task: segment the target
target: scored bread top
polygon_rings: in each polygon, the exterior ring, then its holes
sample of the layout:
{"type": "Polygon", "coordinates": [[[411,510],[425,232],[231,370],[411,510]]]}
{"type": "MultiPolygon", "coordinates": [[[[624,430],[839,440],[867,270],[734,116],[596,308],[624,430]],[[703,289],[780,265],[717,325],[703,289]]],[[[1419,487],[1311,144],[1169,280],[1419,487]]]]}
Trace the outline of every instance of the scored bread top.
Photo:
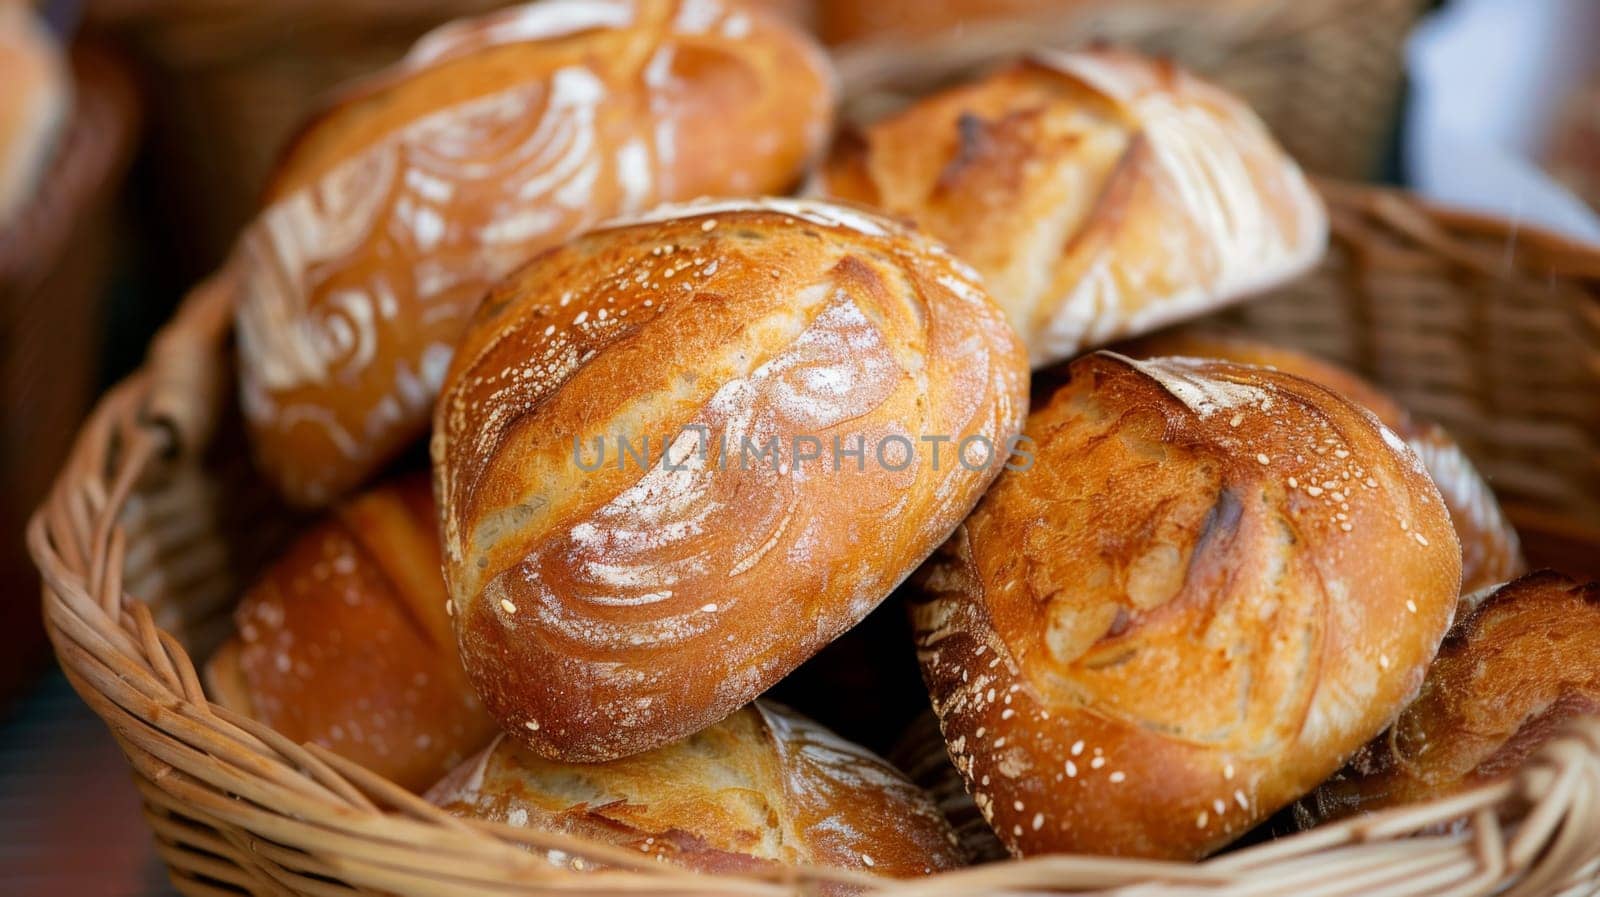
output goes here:
{"type": "Polygon", "coordinates": [[[1325,247],[1327,223],[1323,206],[1301,173],[1244,103],[1171,64],[1119,52],[1045,53],[964,85],[945,90],[840,142],[819,174],[813,189],[913,219],[977,268],[1025,342],[1035,366],[1061,360],[1088,348],[1184,319],[1301,272],[1317,260],[1325,247]]]}
{"type": "Polygon", "coordinates": [[[885,761],[782,706],[761,700],[709,728],[643,754],[603,764],[577,765],[544,760],[510,739],[502,739],[433,788],[427,798],[452,812],[499,822],[595,838],[706,872],[750,869],[765,863],[824,865],[898,877],[925,874],[961,866],[960,851],[946,822],[928,797],[885,761]]]}
{"type": "Polygon", "coordinates": [[[870,610],[948,534],[1000,467],[970,470],[954,463],[948,446],[936,471],[921,434],[986,438],[1002,451],[1025,413],[1025,369],[1015,337],[970,270],[923,237],[865,212],[780,200],[695,206],[583,236],[536,259],[490,293],[463,342],[436,413],[433,453],[443,512],[447,570],[465,662],[492,710],[535,749],[566,760],[599,760],[635,752],[709,724],[749,700],[870,610]],[[795,437],[814,438],[825,458],[814,464],[764,464],[744,451],[776,440],[787,460],[795,437]],[[842,445],[889,446],[895,465],[829,461],[835,437],[842,445]],[[647,458],[621,462],[618,437],[651,442],[647,458]],[[902,459],[890,437],[907,439],[914,456],[902,459]]]}
{"type": "Polygon", "coordinates": [[[921,661],[953,759],[1002,841],[1023,856],[1055,851],[1194,858],[1219,848],[1316,784],[1390,720],[1414,691],[1456,607],[1460,553],[1438,493],[1408,448],[1374,417],[1326,388],[1287,374],[1225,362],[1164,358],[1139,362],[1101,351],[1073,362],[1068,383],[1028,421],[1035,459],[1030,469],[1005,472],[922,575],[914,611],[921,661]]]}
{"type": "Polygon", "coordinates": [[[1465,596],[1512,579],[1526,570],[1519,538],[1491,489],[1451,435],[1439,425],[1417,419],[1388,394],[1349,370],[1306,353],[1230,334],[1210,333],[1186,328],[1139,340],[1123,349],[1134,357],[1172,355],[1222,359],[1262,366],[1301,376],[1330,388],[1370,411],[1408,443],[1428,472],[1449,511],[1463,551],[1461,590],[1465,596]]]}
{"type": "Polygon", "coordinates": [[[369,476],[425,430],[429,412],[460,331],[487,287],[529,256],[610,216],[696,196],[775,192],[788,188],[826,138],[831,115],[832,77],[827,61],[803,34],[759,10],[719,0],[610,0],[598,4],[538,3],[447,26],[424,40],[402,64],[352,89],[315,119],[290,146],[269,185],[266,206],[241,239],[233,261],[242,281],[238,317],[243,405],[262,472],[296,505],[325,504],[369,476]]]}

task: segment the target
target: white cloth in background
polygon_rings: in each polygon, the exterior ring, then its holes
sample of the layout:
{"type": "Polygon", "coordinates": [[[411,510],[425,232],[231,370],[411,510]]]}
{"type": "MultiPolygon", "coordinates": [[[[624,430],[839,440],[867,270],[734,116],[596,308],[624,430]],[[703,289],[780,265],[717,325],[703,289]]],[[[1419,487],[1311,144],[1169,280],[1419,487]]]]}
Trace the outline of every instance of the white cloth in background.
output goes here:
{"type": "Polygon", "coordinates": [[[1412,37],[1406,54],[1415,92],[1407,116],[1405,162],[1414,190],[1445,204],[1521,220],[1600,245],[1600,216],[1537,166],[1562,101],[1591,73],[1600,69],[1600,3],[1595,0],[1455,0],[1421,24],[1412,37]]]}

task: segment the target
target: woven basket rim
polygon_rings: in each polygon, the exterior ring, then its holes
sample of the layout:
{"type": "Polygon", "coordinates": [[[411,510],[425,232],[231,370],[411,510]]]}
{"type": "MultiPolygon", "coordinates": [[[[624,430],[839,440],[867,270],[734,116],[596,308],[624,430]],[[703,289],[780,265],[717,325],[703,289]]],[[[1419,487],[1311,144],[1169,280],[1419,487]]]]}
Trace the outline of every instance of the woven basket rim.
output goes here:
{"type": "MultiPolygon", "coordinates": [[[[28,523],[28,547],[42,575],[45,624],[61,665],[77,693],[103,718],[132,764],[164,858],[184,874],[258,891],[265,880],[286,893],[352,894],[340,883],[398,893],[477,893],[515,889],[655,895],[724,893],[797,897],[831,881],[877,893],[942,897],[1049,890],[1186,896],[1197,892],[1308,897],[1547,895],[1593,880],[1600,869],[1600,718],[1583,719],[1535,755],[1514,777],[1440,800],[1353,819],[1191,864],[1097,857],[1049,856],[974,867],[899,883],[842,870],[788,866],[732,876],[705,876],[651,862],[641,854],[565,836],[455,818],[318,745],[296,745],[267,727],[208,702],[188,656],[176,638],[158,628],[146,604],[123,592],[122,563],[130,546],[118,516],[136,485],[158,480],[169,466],[204,450],[214,429],[231,320],[231,283],[221,276],[197,288],[153,345],[146,365],[103,397],[83,428],[48,498],[28,523]],[[556,850],[611,867],[607,872],[576,872],[547,864],[523,847],[556,850]],[[202,830],[181,816],[223,825],[220,833],[202,830]]],[[[1421,226],[1424,239],[1450,241],[1442,226],[1487,227],[1493,220],[1435,209],[1397,192],[1328,182],[1323,188],[1363,214],[1379,216],[1403,232],[1421,226]]],[[[1600,252],[1530,228],[1517,239],[1536,252],[1530,263],[1569,265],[1583,277],[1600,277],[1600,252]]],[[[174,880],[192,893],[233,893],[189,878],[174,880]]],[[[1469,247],[1454,246],[1463,259],[1475,258],[1469,247]]]]}

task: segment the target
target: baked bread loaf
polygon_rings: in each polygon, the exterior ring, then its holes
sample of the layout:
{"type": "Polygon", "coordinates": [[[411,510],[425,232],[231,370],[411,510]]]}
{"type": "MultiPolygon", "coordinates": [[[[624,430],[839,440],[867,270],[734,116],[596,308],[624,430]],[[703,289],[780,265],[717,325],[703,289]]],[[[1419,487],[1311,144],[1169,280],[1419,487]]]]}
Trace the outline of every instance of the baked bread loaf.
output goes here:
{"type": "Polygon", "coordinates": [[[765,199],[665,208],[647,219],[599,229],[540,256],[491,291],[461,345],[436,412],[433,457],[445,539],[446,572],[464,664],[493,716],[542,757],[597,763],[641,752],[704,728],[744,705],[869,612],[949,534],[1000,470],[1025,415],[1027,371],[1019,344],[973,272],[921,235],[852,208],[765,199]]]}
{"type": "MultiPolygon", "coordinates": [[[[928,797],[885,761],[780,705],[760,700],[702,731],[637,756],[592,766],[547,761],[505,736],[430,790],[428,800],[458,815],[579,836],[640,851],[672,863],[707,872],[752,870],[772,864],[842,867],[892,877],[916,876],[959,867],[963,861],[953,833],[928,797]]],[[[592,869],[584,860],[552,855],[552,862],[592,869]]]]}
{"type": "Polygon", "coordinates": [[[1453,627],[1430,668],[1420,693],[1390,729],[1364,747],[1346,767],[1294,806],[1297,823],[1306,827],[1357,813],[1444,797],[1512,774],[1572,718],[1600,714],[1600,583],[1581,584],[1554,571],[1538,571],[1500,587],[1453,627]]]}
{"type": "Polygon", "coordinates": [[[794,181],[827,136],[832,94],[826,59],[808,38],[770,13],[721,0],[616,0],[602,3],[534,3],[445,27],[424,38],[397,68],[357,88],[320,116],[292,143],[267,190],[266,207],[242,238],[234,257],[241,285],[238,319],[243,404],[259,465],[289,501],[303,506],[327,503],[367,479],[425,431],[435,396],[461,330],[489,286],[533,254],[618,213],[646,209],[666,200],[782,191],[794,181]]]}
{"type": "Polygon", "coordinates": [[[1324,250],[1327,225],[1323,206],[1297,167],[1273,141],[1255,115],[1235,98],[1169,64],[1114,51],[1046,54],[930,97],[839,142],[812,186],[816,193],[863,203],[913,220],[978,269],[1025,343],[1035,366],[1071,357],[1079,351],[1201,314],[1312,266],[1324,250]]]}
{"type": "Polygon", "coordinates": [[[952,759],[1005,846],[1018,856],[1055,852],[1195,859],[1219,848],[1318,784],[1395,717],[1416,690],[1457,605],[1460,554],[1446,510],[1413,452],[1374,417],[1325,387],[1273,370],[1221,362],[1164,358],[1139,361],[1100,351],[1073,362],[1067,384],[1028,421],[1032,466],[1004,474],[921,574],[913,612],[923,669],[952,759]]]}
{"type": "Polygon", "coordinates": [[[24,2],[0,0],[0,85],[5,85],[0,91],[0,232],[4,232],[35,194],[68,119],[71,104],[72,82],[69,68],[57,42],[24,2]]]}
{"type": "Polygon", "coordinates": [[[1441,494],[1463,549],[1461,593],[1469,596],[1518,576],[1526,570],[1518,535],[1503,513],[1491,489],[1448,432],[1436,424],[1420,421],[1376,386],[1344,368],[1305,353],[1233,335],[1184,329],[1151,336],[1119,349],[1132,357],[1181,356],[1218,359],[1270,367],[1320,383],[1372,412],[1415,450],[1441,494]]]}
{"type": "Polygon", "coordinates": [[[205,680],[213,701],[265,723],[296,742],[316,742],[416,792],[429,786],[492,738],[493,725],[465,679],[450,630],[440,566],[436,511],[426,476],[412,475],[375,489],[345,503],[302,536],[247,592],[235,612],[238,634],[215,653],[205,668],[205,680]]]}

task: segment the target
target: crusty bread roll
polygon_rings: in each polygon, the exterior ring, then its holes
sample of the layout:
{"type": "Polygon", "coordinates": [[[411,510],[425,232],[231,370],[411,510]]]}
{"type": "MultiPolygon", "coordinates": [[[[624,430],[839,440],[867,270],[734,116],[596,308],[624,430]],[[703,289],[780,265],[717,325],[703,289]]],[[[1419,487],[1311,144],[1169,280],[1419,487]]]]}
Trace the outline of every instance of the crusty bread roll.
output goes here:
{"type": "Polygon", "coordinates": [[[446,572],[465,666],[492,714],[542,756],[577,762],[604,761],[647,750],[703,728],[745,704],[868,613],[949,534],[1000,469],[1025,414],[1027,371],[1019,344],[974,274],[931,241],[870,214],[819,203],[770,199],[668,208],[648,220],[601,229],[548,252],[494,288],[467,333],[436,411],[433,458],[445,534],[446,572]]]}
{"type": "Polygon", "coordinates": [[[1440,497],[1412,451],[1373,416],[1326,388],[1287,374],[1232,363],[1176,359],[1133,360],[1101,351],[1073,362],[1068,383],[1028,421],[1033,466],[1003,475],[918,579],[924,593],[913,607],[922,664],[953,760],[1007,848],[1022,856],[1055,851],[1190,859],[1210,853],[1316,785],[1394,718],[1415,691],[1456,607],[1460,572],[1458,546],[1440,497]]]}
{"type": "Polygon", "coordinates": [[[838,144],[811,189],[913,219],[977,268],[1025,342],[1035,366],[1061,360],[1088,348],[1200,314],[1298,273],[1317,261],[1326,243],[1324,208],[1299,170],[1240,101],[1169,64],[1111,51],[1044,55],[932,96],[838,144]]]}
{"type": "Polygon", "coordinates": [[[1538,571],[1500,587],[1453,627],[1428,671],[1421,692],[1390,729],[1364,747],[1345,768],[1294,806],[1297,823],[1306,827],[1349,815],[1438,798],[1508,776],[1575,717],[1600,714],[1600,583],[1581,584],[1554,571],[1538,571]]]}
{"type": "Polygon", "coordinates": [[[316,742],[412,790],[423,790],[489,740],[494,728],[467,682],[456,653],[441,576],[436,511],[426,476],[410,475],[344,503],[305,534],[250,588],[235,613],[239,634],[216,652],[206,666],[206,684],[213,700],[267,724],[297,742],[316,742]]]}
{"type": "Polygon", "coordinates": [[[0,0],[0,165],[0,232],[4,232],[38,190],[39,183],[65,126],[71,106],[72,83],[69,67],[54,38],[24,2],[0,0]]]}
{"type": "Polygon", "coordinates": [[[238,317],[243,402],[260,466],[288,499],[299,505],[322,505],[363,481],[425,431],[435,396],[460,332],[489,285],[534,253],[615,214],[706,194],[772,193],[791,184],[827,135],[832,91],[826,60],[807,38],[769,13],[719,0],[562,1],[531,4],[445,27],[423,39],[397,68],[355,90],[321,116],[292,144],[268,189],[267,206],[242,239],[234,258],[242,283],[238,317]]]}
{"type": "MultiPolygon", "coordinates": [[[[916,876],[958,867],[963,861],[955,836],[928,797],[885,761],[783,706],[760,700],[709,728],[643,754],[603,764],[581,765],[549,761],[504,737],[430,790],[427,799],[459,815],[580,836],[638,850],[664,861],[707,872],[751,870],[770,864],[843,867],[891,877],[916,876]]],[[[573,857],[551,856],[552,861],[574,866],[573,857]]]]}
{"type": "Polygon", "coordinates": [[[1505,516],[1489,486],[1447,431],[1435,424],[1416,419],[1389,395],[1355,374],[1332,363],[1292,349],[1279,347],[1231,334],[1205,332],[1186,328],[1149,337],[1120,349],[1133,357],[1182,356],[1220,359],[1275,368],[1325,385],[1369,410],[1404,439],[1417,454],[1442,495],[1463,550],[1461,593],[1469,596],[1522,574],[1526,568],[1518,535],[1505,516]]]}

